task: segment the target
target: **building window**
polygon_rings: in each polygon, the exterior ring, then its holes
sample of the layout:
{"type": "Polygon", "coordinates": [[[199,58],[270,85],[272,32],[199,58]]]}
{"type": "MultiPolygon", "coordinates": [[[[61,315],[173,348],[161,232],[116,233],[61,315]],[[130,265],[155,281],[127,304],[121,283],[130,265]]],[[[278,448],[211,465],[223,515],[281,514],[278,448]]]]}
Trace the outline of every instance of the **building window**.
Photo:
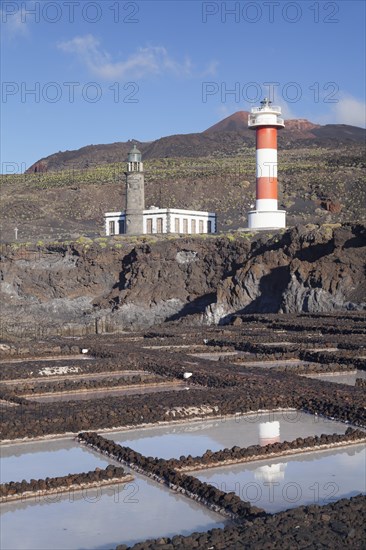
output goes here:
{"type": "Polygon", "coordinates": [[[194,234],[196,233],[196,221],[197,220],[193,219],[191,221],[191,233],[194,234]]]}
{"type": "Polygon", "coordinates": [[[180,231],[180,222],[179,218],[175,218],[175,233],[179,233],[180,231]]]}
{"type": "Polygon", "coordinates": [[[208,220],[207,225],[207,231],[208,233],[212,233],[212,221],[210,220],[208,220]]]}
{"type": "Polygon", "coordinates": [[[204,233],[204,224],[203,220],[199,220],[199,233],[204,233]]]}
{"type": "Polygon", "coordinates": [[[115,221],[109,221],[109,235],[114,235],[115,233],[115,221]]]}
{"type": "Polygon", "coordinates": [[[184,217],[183,222],[183,233],[186,234],[188,233],[188,219],[185,219],[184,217]]]}
{"type": "Polygon", "coordinates": [[[157,218],[157,233],[163,233],[163,218],[157,218]]]}
{"type": "Polygon", "coordinates": [[[123,219],[124,220],[119,220],[119,234],[125,234],[125,220],[123,219]]]}
{"type": "Polygon", "coordinates": [[[146,223],[146,233],[148,234],[152,234],[153,230],[152,218],[147,218],[146,223]]]}

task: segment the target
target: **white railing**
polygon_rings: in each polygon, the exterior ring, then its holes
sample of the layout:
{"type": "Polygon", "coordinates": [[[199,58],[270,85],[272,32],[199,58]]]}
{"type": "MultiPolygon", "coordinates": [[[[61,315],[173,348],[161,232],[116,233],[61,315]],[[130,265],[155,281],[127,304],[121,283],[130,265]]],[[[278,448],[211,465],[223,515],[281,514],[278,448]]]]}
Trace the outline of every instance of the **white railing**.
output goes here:
{"type": "Polygon", "coordinates": [[[263,106],[261,107],[254,107],[251,109],[251,113],[255,113],[264,112],[269,113],[274,112],[272,113],[277,113],[281,114],[281,107],[277,106],[263,106]]]}

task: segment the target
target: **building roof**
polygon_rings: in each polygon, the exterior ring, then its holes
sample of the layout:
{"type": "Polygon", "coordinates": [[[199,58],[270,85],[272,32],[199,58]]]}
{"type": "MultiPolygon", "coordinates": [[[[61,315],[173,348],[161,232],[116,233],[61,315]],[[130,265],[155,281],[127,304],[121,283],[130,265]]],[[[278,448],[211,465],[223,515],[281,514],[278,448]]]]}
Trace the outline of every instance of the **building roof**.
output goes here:
{"type": "Polygon", "coordinates": [[[140,154],[141,156],[141,151],[137,149],[136,144],[134,144],[132,149],[130,150],[129,154],[140,154]]]}

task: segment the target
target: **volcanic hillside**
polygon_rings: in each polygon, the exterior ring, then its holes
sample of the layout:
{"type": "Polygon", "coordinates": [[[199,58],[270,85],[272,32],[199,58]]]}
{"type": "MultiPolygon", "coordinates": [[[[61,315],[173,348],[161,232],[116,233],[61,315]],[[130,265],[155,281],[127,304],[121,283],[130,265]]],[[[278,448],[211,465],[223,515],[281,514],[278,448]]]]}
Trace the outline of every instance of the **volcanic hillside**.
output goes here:
{"type": "MultiPolygon", "coordinates": [[[[125,209],[125,160],[133,142],[102,145],[91,145],[78,150],[58,153],[36,162],[26,174],[2,176],[0,213],[2,242],[12,241],[18,227],[18,241],[66,241],[84,235],[94,238],[104,235],[104,212],[125,209]]],[[[255,133],[247,129],[247,112],[238,112],[201,133],[165,137],[150,143],[136,142],[144,156],[146,207],[155,206],[213,211],[217,213],[219,231],[230,231],[247,226],[247,213],[255,199],[255,133]]],[[[356,127],[340,125],[319,126],[305,120],[286,120],[286,128],[279,133],[279,205],[288,211],[287,221],[289,226],[306,223],[332,223],[362,221],[365,217],[366,191],[364,149],[365,130],[356,127]]]]}
{"type": "MultiPolygon", "coordinates": [[[[145,160],[157,158],[178,157],[234,156],[241,153],[243,145],[254,146],[255,142],[255,133],[248,128],[248,111],[239,111],[221,121],[200,133],[174,135],[161,138],[152,142],[141,142],[133,140],[141,150],[145,160]]],[[[315,124],[305,119],[286,120],[286,127],[279,133],[279,146],[290,148],[313,146],[324,147],[333,146],[337,144],[347,145],[354,143],[364,143],[366,134],[364,129],[352,126],[331,124],[323,126],[315,124]]],[[[62,170],[66,168],[83,169],[93,166],[106,163],[117,163],[126,158],[128,152],[131,148],[132,141],[124,142],[118,142],[110,144],[89,145],[78,150],[59,152],[36,161],[26,172],[30,173],[52,170],[62,170]]]]}

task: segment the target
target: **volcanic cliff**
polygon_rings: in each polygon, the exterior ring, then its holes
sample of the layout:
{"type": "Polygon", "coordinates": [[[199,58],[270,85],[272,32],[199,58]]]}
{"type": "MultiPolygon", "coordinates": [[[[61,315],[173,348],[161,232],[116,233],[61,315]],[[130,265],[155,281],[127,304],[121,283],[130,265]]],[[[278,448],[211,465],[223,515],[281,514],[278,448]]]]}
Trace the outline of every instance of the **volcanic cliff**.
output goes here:
{"type": "Polygon", "coordinates": [[[4,246],[2,250],[1,282],[2,314],[2,334],[9,334],[13,331],[42,335],[53,334],[75,335],[99,332],[145,328],[162,322],[180,320],[197,324],[226,323],[237,313],[269,312],[330,312],[336,310],[366,310],[365,262],[366,258],[366,226],[359,224],[330,224],[321,226],[302,226],[272,235],[266,234],[251,236],[245,233],[222,237],[190,238],[130,241],[118,238],[108,244],[82,241],[66,245],[52,245],[20,247],[4,246]]]}

